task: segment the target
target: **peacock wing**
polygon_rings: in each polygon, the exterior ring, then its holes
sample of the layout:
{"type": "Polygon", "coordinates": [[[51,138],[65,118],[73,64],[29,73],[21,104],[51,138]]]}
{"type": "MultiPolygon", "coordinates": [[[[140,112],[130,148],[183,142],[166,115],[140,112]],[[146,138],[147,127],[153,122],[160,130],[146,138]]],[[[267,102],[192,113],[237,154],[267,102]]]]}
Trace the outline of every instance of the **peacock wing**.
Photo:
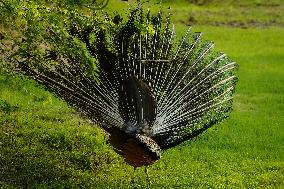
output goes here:
{"type": "Polygon", "coordinates": [[[156,102],[154,97],[148,84],[144,81],[134,76],[130,76],[129,78],[126,78],[119,89],[118,93],[119,99],[118,98],[119,106],[119,111],[125,123],[126,123],[125,130],[128,134],[141,133],[145,133],[143,134],[149,135],[151,131],[150,131],[156,117],[156,102]]]}

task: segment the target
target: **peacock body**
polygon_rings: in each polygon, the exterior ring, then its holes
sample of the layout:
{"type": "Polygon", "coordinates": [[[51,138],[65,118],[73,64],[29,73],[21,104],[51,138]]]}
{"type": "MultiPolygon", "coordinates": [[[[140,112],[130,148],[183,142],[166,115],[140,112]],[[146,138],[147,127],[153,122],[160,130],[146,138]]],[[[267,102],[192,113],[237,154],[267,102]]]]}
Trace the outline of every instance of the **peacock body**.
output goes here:
{"type": "MultiPolygon", "coordinates": [[[[39,68],[24,61],[19,63],[19,68],[26,74],[45,86],[74,107],[85,116],[110,134],[109,141],[117,153],[121,154],[127,163],[135,167],[149,165],[160,159],[161,151],[177,145],[198,135],[215,124],[221,121],[229,115],[232,105],[232,96],[236,81],[235,70],[237,65],[224,54],[213,51],[213,42],[202,42],[202,33],[191,33],[190,28],[182,39],[176,39],[175,32],[169,17],[164,18],[161,12],[152,16],[149,11],[144,12],[142,8],[132,9],[127,20],[123,22],[120,16],[110,17],[106,15],[104,24],[96,24],[84,28],[74,24],[69,27],[69,37],[81,41],[85,46],[88,52],[96,61],[99,68],[98,80],[87,74],[87,66],[83,64],[75,57],[68,56],[64,57],[53,57],[52,63],[42,64],[39,68]]],[[[50,55],[46,60],[50,60],[50,55]]]]}

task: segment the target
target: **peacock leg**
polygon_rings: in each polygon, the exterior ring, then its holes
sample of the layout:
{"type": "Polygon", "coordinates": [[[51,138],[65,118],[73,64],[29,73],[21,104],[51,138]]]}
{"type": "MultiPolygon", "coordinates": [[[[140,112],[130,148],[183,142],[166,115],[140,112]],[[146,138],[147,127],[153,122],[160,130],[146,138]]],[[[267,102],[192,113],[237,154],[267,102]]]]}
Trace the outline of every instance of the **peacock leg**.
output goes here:
{"type": "Polygon", "coordinates": [[[145,166],[145,173],[147,177],[147,180],[151,185],[152,183],[149,176],[147,166],[145,166]]]}
{"type": "Polygon", "coordinates": [[[135,183],[135,172],[137,167],[134,167],[133,176],[132,174],[131,182],[132,184],[135,183]]]}

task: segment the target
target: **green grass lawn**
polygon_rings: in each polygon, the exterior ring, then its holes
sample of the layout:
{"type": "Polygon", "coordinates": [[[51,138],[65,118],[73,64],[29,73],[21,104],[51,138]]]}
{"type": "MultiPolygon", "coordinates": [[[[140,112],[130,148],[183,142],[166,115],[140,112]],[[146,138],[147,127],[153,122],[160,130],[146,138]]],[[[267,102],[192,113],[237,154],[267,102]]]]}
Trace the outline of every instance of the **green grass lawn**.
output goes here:
{"type": "MultiPolygon", "coordinates": [[[[107,137],[103,132],[81,117],[66,104],[33,82],[22,78],[8,76],[4,75],[0,76],[0,188],[284,188],[284,44],[284,29],[282,25],[256,27],[249,25],[245,29],[231,25],[213,26],[200,21],[193,27],[193,31],[203,31],[205,39],[214,41],[217,49],[223,51],[239,64],[238,76],[239,80],[234,97],[234,109],[229,119],[223,123],[215,126],[196,139],[182,144],[163,153],[160,161],[149,168],[149,172],[153,185],[147,183],[143,168],[137,169],[133,175],[133,168],[124,163],[121,157],[116,154],[106,142],[107,137]]],[[[185,23],[187,19],[183,13],[178,13],[184,16],[177,15],[176,22],[177,35],[181,35],[186,29],[185,23]]],[[[173,11],[178,11],[178,6],[189,5],[180,0],[181,4],[174,5],[173,11]]],[[[206,10],[209,6],[197,6],[198,9],[206,10]]],[[[279,23],[284,22],[280,18],[279,23]]]]}

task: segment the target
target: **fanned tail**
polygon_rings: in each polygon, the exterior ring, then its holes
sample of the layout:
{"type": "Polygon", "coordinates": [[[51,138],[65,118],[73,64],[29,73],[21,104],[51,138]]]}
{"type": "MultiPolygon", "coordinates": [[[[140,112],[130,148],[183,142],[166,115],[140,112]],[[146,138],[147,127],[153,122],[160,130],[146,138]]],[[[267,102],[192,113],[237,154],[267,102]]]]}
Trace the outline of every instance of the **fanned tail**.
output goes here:
{"type": "MultiPolygon", "coordinates": [[[[198,135],[215,124],[223,120],[229,115],[232,105],[232,96],[237,79],[235,75],[236,64],[224,54],[213,51],[214,44],[210,42],[203,42],[201,33],[191,33],[191,27],[180,41],[176,40],[174,28],[171,24],[170,17],[164,18],[161,11],[155,15],[151,15],[149,10],[145,15],[141,7],[131,10],[128,20],[123,23],[106,16],[104,24],[94,24],[94,28],[82,28],[72,25],[69,31],[71,37],[79,40],[85,45],[88,52],[98,63],[100,75],[99,82],[88,76],[79,60],[68,56],[57,60],[57,64],[47,64],[40,69],[23,64],[21,68],[25,73],[46,86],[55,93],[106,130],[118,129],[132,136],[146,136],[154,140],[164,149],[171,147],[198,135]]],[[[124,146],[119,143],[119,147],[124,146]]]]}

